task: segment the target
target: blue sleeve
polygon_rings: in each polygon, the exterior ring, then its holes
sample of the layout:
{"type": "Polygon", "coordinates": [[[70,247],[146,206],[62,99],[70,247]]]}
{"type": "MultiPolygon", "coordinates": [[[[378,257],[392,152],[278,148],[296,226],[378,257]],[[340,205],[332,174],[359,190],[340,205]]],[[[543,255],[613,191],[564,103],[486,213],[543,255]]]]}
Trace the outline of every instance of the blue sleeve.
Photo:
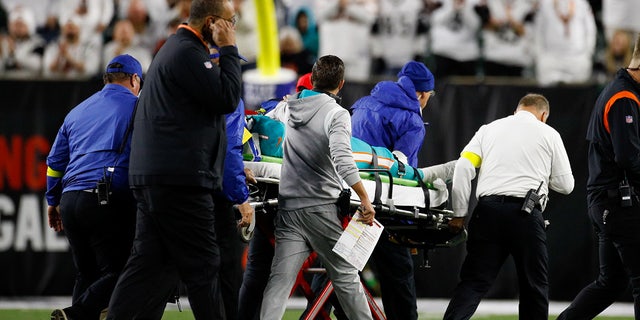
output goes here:
{"type": "Polygon", "coordinates": [[[425,130],[423,122],[415,117],[412,117],[406,121],[397,133],[398,135],[395,140],[393,151],[397,150],[406,155],[410,166],[414,167],[418,167],[418,153],[423,143],[425,132],[425,130]]]}
{"type": "Polygon", "coordinates": [[[62,192],[62,178],[70,159],[68,141],[65,129],[64,124],[59,130],[50,152],[47,158],[47,190],[45,194],[48,205],[57,206],[60,200],[62,192]]]}
{"type": "Polygon", "coordinates": [[[62,191],[62,179],[49,176],[47,176],[47,190],[45,194],[47,202],[47,204],[51,206],[55,206],[59,205],[62,191]]]}
{"type": "Polygon", "coordinates": [[[245,126],[244,104],[242,99],[236,110],[232,113],[226,115],[227,133],[227,150],[225,158],[223,185],[223,193],[227,199],[236,204],[240,204],[246,201],[249,193],[246,183],[246,177],[244,172],[242,139],[245,126]]]}

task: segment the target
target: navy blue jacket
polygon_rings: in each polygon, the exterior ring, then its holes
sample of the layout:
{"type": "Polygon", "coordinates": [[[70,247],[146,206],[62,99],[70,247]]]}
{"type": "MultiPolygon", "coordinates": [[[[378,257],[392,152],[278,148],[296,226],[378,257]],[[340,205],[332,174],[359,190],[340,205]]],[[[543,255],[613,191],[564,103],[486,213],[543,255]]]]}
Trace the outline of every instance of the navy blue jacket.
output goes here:
{"type": "Polygon", "coordinates": [[[616,75],[613,81],[604,88],[596,101],[587,130],[587,139],[589,143],[588,157],[589,177],[587,183],[588,199],[590,206],[607,200],[606,190],[616,190],[626,174],[629,181],[636,189],[640,187],[640,87],[631,77],[625,69],[620,69],[616,75]]]}
{"type": "Polygon", "coordinates": [[[235,110],[240,100],[241,92],[241,74],[237,48],[232,46],[220,47],[219,67],[210,61],[208,46],[192,31],[182,25],[175,34],[169,38],[154,58],[147,73],[138,108],[135,117],[131,150],[130,173],[129,179],[132,186],[168,185],[175,186],[194,186],[220,191],[222,187],[223,165],[226,149],[226,133],[224,115],[235,110]]]}

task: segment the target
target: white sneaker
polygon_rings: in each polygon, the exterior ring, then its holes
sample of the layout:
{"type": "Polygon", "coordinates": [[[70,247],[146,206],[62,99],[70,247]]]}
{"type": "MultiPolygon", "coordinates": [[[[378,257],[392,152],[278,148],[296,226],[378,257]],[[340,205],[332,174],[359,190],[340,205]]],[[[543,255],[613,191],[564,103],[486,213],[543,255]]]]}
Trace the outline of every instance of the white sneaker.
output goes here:
{"type": "Polygon", "coordinates": [[[65,313],[62,309],[55,309],[51,314],[51,320],[69,320],[65,313]]]}
{"type": "Polygon", "coordinates": [[[99,320],[105,320],[107,316],[108,310],[109,309],[105,308],[101,311],[99,318],[99,320]]]}

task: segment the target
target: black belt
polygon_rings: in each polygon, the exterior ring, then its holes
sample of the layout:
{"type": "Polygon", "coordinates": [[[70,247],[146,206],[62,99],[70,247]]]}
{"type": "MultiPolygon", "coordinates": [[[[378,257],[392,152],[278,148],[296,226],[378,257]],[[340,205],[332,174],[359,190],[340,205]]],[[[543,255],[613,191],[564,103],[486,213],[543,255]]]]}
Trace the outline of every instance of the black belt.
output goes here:
{"type": "Polygon", "coordinates": [[[524,198],[523,197],[519,197],[503,195],[490,195],[488,196],[484,196],[480,197],[479,201],[493,202],[508,203],[518,203],[522,204],[524,202],[524,198]]]}
{"type": "MultiPolygon", "coordinates": [[[[620,199],[621,197],[620,190],[618,189],[608,189],[610,190],[606,190],[607,196],[611,199],[620,199]]],[[[635,192],[635,188],[631,188],[630,191],[630,195],[636,197],[639,195],[635,192]]]]}
{"type": "MultiPolygon", "coordinates": [[[[98,189],[96,188],[92,189],[90,189],[78,190],[81,191],[89,193],[98,194],[98,189]]],[[[111,194],[114,192],[110,191],[109,190],[109,194],[111,194]]]]}
{"type": "MultiPolygon", "coordinates": [[[[504,195],[490,195],[488,196],[483,196],[479,198],[480,203],[481,202],[485,202],[504,203],[516,203],[520,205],[524,204],[524,197],[519,197],[504,195]]],[[[535,205],[536,208],[541,209],[541,205],[539,203],[535,205]]]]}

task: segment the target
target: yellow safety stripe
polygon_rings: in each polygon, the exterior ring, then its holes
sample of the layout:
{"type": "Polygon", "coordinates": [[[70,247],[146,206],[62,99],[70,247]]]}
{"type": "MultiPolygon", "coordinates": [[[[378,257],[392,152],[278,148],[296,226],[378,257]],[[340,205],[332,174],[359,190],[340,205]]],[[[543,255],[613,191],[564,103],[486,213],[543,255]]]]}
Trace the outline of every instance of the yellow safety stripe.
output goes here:
{"type": "Polygon", "coordinates": [[[472,164],[475,168],[479,168],[482,162],[482,160],[480,156],[472,152],[466,151],[461,153],[461,157],[468,159],[472,164]]]}
{"type": "Polygon", "coordinates": [[[244,128],[242,140],[242,144],[246,143],[252,136],[251,132],[246,128],[244,128]]]}
{"type": "Polygon", "coordinates": [[[47,176],[55,178],[61,178],[63,176],[64,172],[57,171],[49,167],[47,169],[47,176]]]}

